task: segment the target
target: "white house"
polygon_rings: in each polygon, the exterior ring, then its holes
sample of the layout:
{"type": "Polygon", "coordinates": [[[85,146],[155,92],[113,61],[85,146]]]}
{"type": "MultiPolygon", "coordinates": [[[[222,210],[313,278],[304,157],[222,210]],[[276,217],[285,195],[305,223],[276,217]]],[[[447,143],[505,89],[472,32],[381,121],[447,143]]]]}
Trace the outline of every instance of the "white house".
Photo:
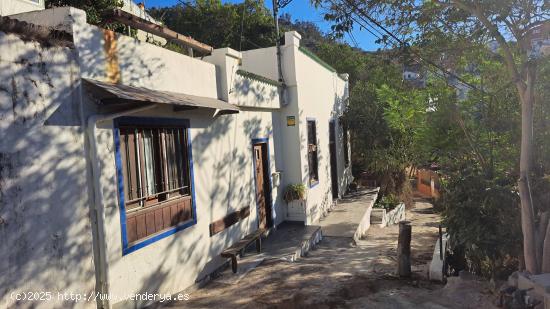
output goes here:
{"type": "Polygon", "coordinates": [[[45,7],[45,0],[4,0],[0,2],[0,16],[6,16],[19,13],[32,11],[43,10],[45,7]]]}
{"type": "Polygon", "coordinates": [[[125,297],[143,292],[173,294],[188,288],[225,263],[219,255],[222,250],[259,228],[274,229],[284,220],[299,220],[314,225],[345,191],[351,178],[347,133],[339,120],[346,105],[348,93],[347,76],[338,74],[329,66],[300,46],[300,34],[287,31],[282,49],[282,65],[286,89],[278,82],[276,47],[239,52],[227,48],[215,49],[207,58],[194,58],[87,24],[84,11],[72,8],[57,8],[0,18],[0,222],[0,307],[55,307],[76,306],[74,301],[63,298],[64,292],[90,296],[99,293],[111,296],[81,300],[78,307],[139,307],[151,301],[125,297]],[[308,187],[306,201],[290,212],[282,197],[285,186],[302,182],[308,187]],[[44,33],[44,28],[11,27],[15,19],[55,29],[55,40],[40,40],[40,36],[25,31],[44,33]],[[37,291],[51,292],[49,301],[30,302],[17,299],[17,295],[37,291]],[[231,224],[218,224],[231,218],[231,224]]]}

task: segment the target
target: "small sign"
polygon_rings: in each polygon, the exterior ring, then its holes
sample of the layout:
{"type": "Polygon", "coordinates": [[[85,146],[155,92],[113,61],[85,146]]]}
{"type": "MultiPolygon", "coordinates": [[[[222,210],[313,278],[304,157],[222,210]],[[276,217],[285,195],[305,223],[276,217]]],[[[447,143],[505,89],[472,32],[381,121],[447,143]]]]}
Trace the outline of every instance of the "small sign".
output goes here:
{"type": "Polygon", "coordinates": [[[287,126],[295,126],[295,116],[287,116],[287,126]]]}

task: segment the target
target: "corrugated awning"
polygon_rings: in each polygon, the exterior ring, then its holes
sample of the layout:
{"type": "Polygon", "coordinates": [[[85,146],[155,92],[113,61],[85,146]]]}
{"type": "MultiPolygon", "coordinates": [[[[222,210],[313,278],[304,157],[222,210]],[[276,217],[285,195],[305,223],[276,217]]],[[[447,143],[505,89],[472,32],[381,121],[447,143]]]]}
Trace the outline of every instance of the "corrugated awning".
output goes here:
{"type": "Polygon", "coordinates": [[[238,113],[239,109],[233,105],[221,100],[212,98],[165,91],[159,91],[141,87],[137,87],[119,84],[115,84],[89,79],[83,78],[84,85],[89,92],[104,105],[110,105],[134,103],[148,103],[169,104],[177,107],[181,107],[181,110],[197,108],[206,108],[215,109],[217,114],[229,114],[238,113]]]}

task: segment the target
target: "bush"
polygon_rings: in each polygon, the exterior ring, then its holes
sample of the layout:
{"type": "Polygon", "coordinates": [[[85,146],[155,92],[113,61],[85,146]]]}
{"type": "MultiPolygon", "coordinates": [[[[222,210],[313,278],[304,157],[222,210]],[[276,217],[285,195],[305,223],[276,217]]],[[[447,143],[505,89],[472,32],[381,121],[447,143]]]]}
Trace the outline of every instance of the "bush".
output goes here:
{"type": "Polygon", "coordinates": [[[463,170],[442,183],[443,192],[438,203],[442,210],[443,222],[449,233],[454,265],[449,265],[457,270],[465,267],[471,272],[487,278],[504,278],[517,268],[518,257],[521,253],[522,233],[520,223],[519,197],[513,184],[514,179],[498,178],[488,179],[479,173],[471,170],[463,170]],[[461,265],[460,260],[464,261],[465,265],[461,265]]]}
{"type": "Polygon", "coordinates": [[[406,208],[411,210],[414,206],[414,196],[413,187],[410,180],[406,180],[408,181],[405,181],[402,187],[401,193],[399,195],[399,200],[405,203],[406,208]]]}
{"type": "Polygon", "coordinates": [[[387,210],[391,210],[393,209],[400,204],[400,200],[399,199],[396,195],[392,194],[388,194],[379,199],[374,206],[376,208],[382,208],[387,210]]]}

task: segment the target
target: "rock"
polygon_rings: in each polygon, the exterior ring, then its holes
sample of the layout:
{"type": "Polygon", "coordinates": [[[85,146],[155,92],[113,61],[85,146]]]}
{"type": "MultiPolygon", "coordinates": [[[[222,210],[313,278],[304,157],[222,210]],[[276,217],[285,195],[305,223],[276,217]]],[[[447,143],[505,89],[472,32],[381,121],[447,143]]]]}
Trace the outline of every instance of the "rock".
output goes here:
{"type": "Polygon", "coordinates": [[[538,294],[543,295],[546,293],[550,293],[550,273],[543,273],[545,274],[533,275],[529,277],[530,280],[533,284],[534,289],[536,290],[538,294]]]}
{"type": "Polygon", "coordinates": [[[525,290],[516,289],[512,294],[512,299],[513,297],[512,304],[517,305],[522,305],[526,302],[524,302],[524,298],[526,293],[525,290]]]}
{"type": "Polygon", "coordinates": [[[500,288],[499,293],[509,294],[512,294],[517,288],[514,286],[510,286],[504,285],[500,288]]]}
{"type": "Polygon", "coordinates": [[[461,270],[460,272],[459,270],[459,275],[460,279],[469,281],[470,280],[474,280],[475,278],[475,276],[469,272],[465,270],[461,270]]]}
{"type": "Polygon", "coordinates": [[[543,299],[540,294],[539,294],[534,290],[531,289],[526,292],[525,299],[525,303],[528,305],[538,309],[543,309],[543,304],[544,306],[543,299]]]}
{"type": "Polygon", "coordinates": [[[518,287],[518,277],[519,276],[518,271],[514,271],[508,278],[508,286],[518,287]]]}
{"type": "Polygon", "coordinates": [[[508,287],[508,286],[506,281],[498,280],[491,279],[489,283],[489,287],[490,289],[493,294],[497,294],[504,288],[508,287]]]}
{"type": "Polygon", "coordinates": [[[518,289],[525,290],[527,290],[533,288],[534,286],[533,282],[530,279],[530,278],[529,274],[525,273],[518,273],[518,281],[517,285],[518,289]]]}

